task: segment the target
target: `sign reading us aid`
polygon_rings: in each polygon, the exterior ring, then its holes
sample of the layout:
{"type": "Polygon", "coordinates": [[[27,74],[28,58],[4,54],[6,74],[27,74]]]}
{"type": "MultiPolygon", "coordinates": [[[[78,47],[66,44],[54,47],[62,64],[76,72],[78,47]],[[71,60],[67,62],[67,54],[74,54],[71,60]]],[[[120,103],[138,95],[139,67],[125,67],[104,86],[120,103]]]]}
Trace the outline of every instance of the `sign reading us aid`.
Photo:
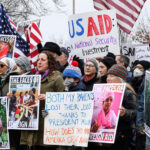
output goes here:
{"type": "Polygon", "coordinates": [[[53,92],[50,92],[46,93],[46,101],[45,108],[49,114],[45,117],[44,122],[44,144],[49,145],[62,145],[73,146],[71,145],[78,146],[87,147],[89,136],[91,124],[92,114],[93,112],[94,94],[93,92],[65,92],[57,93],[53,92]]]}
{"type": "Polygon", "coordinates": [[[120,54],[119,41],[119,36],[117,27],[116,14],[114,10],[103,10],[103,11],[88,13],[78,14],[70,16],[68,21],[69,33],[71,44],[72,49],[71,51],[72,55],[76,55],[81,57],[82,58],[87,58],[100,57],[104,56],[109,52],[111,52],[115,54],[115,55],[119,55],[120,54]]]}

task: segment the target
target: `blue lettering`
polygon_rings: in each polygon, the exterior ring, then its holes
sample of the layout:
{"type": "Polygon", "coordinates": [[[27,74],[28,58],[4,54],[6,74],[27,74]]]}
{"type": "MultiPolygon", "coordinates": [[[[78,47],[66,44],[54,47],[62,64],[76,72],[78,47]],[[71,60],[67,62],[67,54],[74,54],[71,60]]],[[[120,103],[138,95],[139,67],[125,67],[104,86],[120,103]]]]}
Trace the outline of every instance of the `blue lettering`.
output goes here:
{"type": "Polygon", "coordinates": [[[76,22],[76,23],[81,29],[81,31],[79,33],[77,30],[76,34],[79,36],[83,35],[84,33],[84,29],[82,25],[81,26],[80,21],[82,21],[82,19],[80,17],[76,22]]]}
{"type": "Polygon", "coordinates": [[[74,38],[75,34],[74,23],[72,19],[71,23],[72,21],[72,29],[73,33],[71,35],[70,28],[70,23],[68,21],[69,33],[70,37],[73,38],[74,38]]]}

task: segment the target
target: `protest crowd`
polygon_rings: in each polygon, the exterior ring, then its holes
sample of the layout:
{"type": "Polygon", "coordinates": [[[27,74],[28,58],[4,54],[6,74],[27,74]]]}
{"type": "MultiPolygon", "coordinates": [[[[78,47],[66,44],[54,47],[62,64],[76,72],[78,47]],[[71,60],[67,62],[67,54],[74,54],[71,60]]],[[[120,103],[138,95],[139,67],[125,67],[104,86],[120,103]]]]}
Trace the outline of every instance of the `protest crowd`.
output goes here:
{"type": "MultiPolygon", "coordinates": [[[[94,59],[96,58],[88,59],[85,64],[84,61],[77,56],[74,56],[71,64],[69,64],[67,60],[66,63],[61,65],[60,61],[66,58],[68,58],[69,54],[66,48],[60,48],[56,43],[50,42],[46,42],[46,44],[39,50],[39,54],[37,62],[37,69],[36,74],[41,74],[41,94],[37,96],[40,102],[39,127],[39,131],[24,131],[10,130],[10,143],[14,149],[28,149],[28,147],[35,149],[68,149],[68,147],[52,146],[48,147],[43,145],[43,128],[44,118],[47,114],[44,108],[45,98],[45,92],[60,92],[67,91],[65,92],[78,91],[92,91],[93,85],[97,83],[99,84],[106,83],[126,83],[126,88],[124,96],[122,105],[120,109],[120,114],[116,137],[114,144],[89,143],[87,149],[112,149],[116,150],[123,149],[128,150],[129,148],[132,149],[142,150],[145,146],[149,150],[149,137],[145,134],[143,113],[144,111],[144,98],[143,98],[145,71],[150,68],[150,63],[147,61],[140,61],[136,60],[133,65],[130,71],[126,71],[130,61],[128,57],[124,55],[120,55],[116,56],[110,52],[106,57],[94,59]],[[129,82],[127,84],[127,78],[129,82]],[[132,127],[134,123],[135,127],[132,127]],[[132,142],[136,142],[133,145],[132,142]],[[134,139],[136,136],[136,140],[134,139]]],[[[9,76],[16,75],[21,75],[23,74],[28,75],[32,74],[30,71],[31,67],[29,61],[26,57],[20,57],[17,59],[7,58],[5,57],[0,60],[0,71],[1,85],[0,96],[6,96],[9,92],[9,76]]],[[[102,128],[113,128],[115,120],[114,115],[109,116],[105,118],[105,114],[100,113],[97,120],[92,124],[91,129],[94,133],[99,129],[100,125],[106,126],[102,128]],[[107,121],[111,118],[109,117],[113,117],[111,122],[107,121]]],[[[17,99],[14,92],[11,99],[11,109],[15,109],[17,114],[17,109],[15,104],[17,103],[17,99]]],[[[112,99],[108,99],[114,96],[108,95],[106,98],[107,102],[108,103],[113,101],[112,99]]],[[[26,101],[24,95],[24,98],[19,98],[20,102],[18,103],[22,103],[26,101]]],[[[28,95],[28,92],[25,93],[28,95]]]]}
{"type": "MultiPolygon", "coordinates": [[[[123,53],[123,47],[120,48],[114,30],[117,25],[112,21],[116,20],[112,17],[103,14],[98,16],[99,25],[103,25],[99,30],[94,22],[94,19],[89,17],[88,38],[94,36],[93,33],[97,35],[84,43],[81,39],[79,41],[72,44],[74,47],[72,54],[66,47],[62,47],[55,42],[48,41],[44,44],[40,41],[37,45],[37,60],[33,63],[30,58],[24,55],[17,57],[12,57],[12,44],[10,49],[6,41],[1,40],[0,51],[0,140],[0,149],[10,148],[12,150],[93,150],[150,150],[150,134],[148,133],[150,124],[150,100],[150,95],[146,96],[145,91],[149,92],[150,88],[145,87],[150,85],[146,81],[150,80],[146,75],[150,70],[150,63],[148,60],[132,59],[123,53]],[[72,134],[78,134],[75,139],[71,138],[66,142],[63,136],[72,134]],[[80,135],[84,137],[80,142],[85,144],[75,145],[80,135]],[[61,132],[61,137],[57,136],[59,131],[56,127],[62,127],[61,132]],[[70,124],[78,127],[78,132],[75,132],[75,127],[70,128],[70,124]],[[1,102],[3,96],[6,98],[7,103],[1,102]],[[84,105],[80,117],[79,114],[81,105],[84,105]],[[115,47],[118,47],[119,54],[115,53],[115,47]],[[148,104],[145,106],[145,96],[148,100],[148,104]],[[56,130],[51,130],[49,124],[53,126],[56,130]],[[102,23],[102,16],[105,18],[105,24],[102,23]],[[104,33],[104,39],[98,35],[104,33]],[[82,54],[78,51],[80,47],[82,50],[82,54]],[[90,49],[83,50],[89,45],[90,49]],[[115,89],[108,90],[111,86],[115,89]],[[3,118],[7,113],[7,119],[3,118]],[[64,119],[58,119],[58,115],[64,119]],[[80,126],[78,120],[82,120],[80,126]],[[7,147],[9,141],[11,147],[7,147]],[[7,128],[9,132],[9,137],[7,134],[7,128]],[[90,99],[90,103],[85,103],[90,99]],[[147,114],[145,116],[145,110],[147,110],[147,114]],[[104,31],[104,25],[107,32],[104,31]],[[109,31],[112,36],[109,37],[109,31]],[[33,64],[35,68],[33,72],[33,64]],[[77,99],[73,98],[77,95],[77,99]],[[84,99],[81,95],[85,95],[84,99]],[[64,109],[60,109],[63,105],[64,109]],[[66,109],[69,113],[65,113],[66,109]],[[95,46],[93,41],[96,41],[95,46]],[[55,102],[55,105],[50,104],[55,102]],[[8,111],[5,107],[8,106],[8,111]],[[3,47],[5,44],[5,50],[3,47]],[[80,94],[74,94],[80,92],[80,94]],[[72,119],[66,119],[67,117],[72,119]],[[65,130],[65,125],[67,130],[65,130]]],[[[81,28],[81,32],[76,31],[72,34],[69,32],[71,38],[79,38],[84,32],[84,27],[79,23],[82,19],[76,21],[77,26],[81,28]]],[[[24,34],[24,40],[28,42],[28,35],[24,34]]],[[[29,27],[25,25],[24,31],[29,27]]],[[[14,44],[13,40],[9,43],[14,44]]],[[[30,45],[30,50],[32,49],[32,45],[30,45]]]]}

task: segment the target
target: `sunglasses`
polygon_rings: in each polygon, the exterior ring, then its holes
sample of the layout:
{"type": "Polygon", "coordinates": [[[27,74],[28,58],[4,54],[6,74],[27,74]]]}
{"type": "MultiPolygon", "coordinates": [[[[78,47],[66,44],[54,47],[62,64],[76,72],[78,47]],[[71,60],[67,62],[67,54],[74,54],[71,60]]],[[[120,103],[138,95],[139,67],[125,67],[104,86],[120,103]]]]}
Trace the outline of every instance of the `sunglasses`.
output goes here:
{"type": "Polygon", "coordinates": [[[6,66],[7,65],[1,64],[0,63],[0,68],[2,68],[6,66]]]}

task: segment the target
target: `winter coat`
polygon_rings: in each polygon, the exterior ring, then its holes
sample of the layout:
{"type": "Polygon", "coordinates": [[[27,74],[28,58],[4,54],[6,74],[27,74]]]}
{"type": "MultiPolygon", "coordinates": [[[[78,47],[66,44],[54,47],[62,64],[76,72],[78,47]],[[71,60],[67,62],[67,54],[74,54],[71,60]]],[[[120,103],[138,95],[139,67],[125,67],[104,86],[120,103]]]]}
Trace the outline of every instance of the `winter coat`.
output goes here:
{"type": "Polygon", "coordinates": [[[83,77],[83,80],[82,80],[86,87],[86,91],[92,91],[93,89],[94,84],[98,83],[99,79],[96,75],[94,78],[86,82],[85,82],[83,77]]]}
{"type": "Polygon", "coordinates": [[[10,76],[17,75],[19,75],[19,73],[15,72],[13,72],[9,74],[4,81],[0,81],[0,96],[7,96],[7,94],[9,91],[9,82],[10,76]]]}
{"type": "Polygon", "coordinates": [[[145,129],[144,126],[144,95],[145,79],[145,75],[142,79],[141,77],[141,80],[136,80],[136,79],[132,81],[133,86],[136,92],[137,92],[138,98],[138,107],[136,121],[136,128],[138,132],[143,131],[145,129]]]}
{"type": "MultiPolygon", "coordinates": [[[[44,108],[45,110],[45,101],[43,100],[41,100],[40,103],[39,121],[39,130],[37,131],[22,131],[21,134],[21,138],[20,143],[24,145],[33,146],[38,145],[43,146],[43,141],[44,125],[44,120],[41,115],[43,113],[41,112],[44,108]]],[[[64,89],[63,79],[61,73],[57,71],[54,72],[46,77],[41,81],[41,91],[40,93],[42,94],[46,94],[46,92],[62,92],[64,89]]]]}
{"type": "Polygon", "coordinates": [[[131,90],[127,89],[125,91],[123,100],[122,105],[125,109],[126,112],[124,116],[119,118],[118,126],[117,131],[122,131],[126,130],[131,129],[131,121],[136,119],[136,115],[137,111],[138,101],[137,97],[131,90]]]}
{"type": "Polygon", "coordinates": [[[70,93],[72,91],[86,91],[86,87],[84,83],[81,81],[76,85],[76,86],[69,89],[70,93]]]}

